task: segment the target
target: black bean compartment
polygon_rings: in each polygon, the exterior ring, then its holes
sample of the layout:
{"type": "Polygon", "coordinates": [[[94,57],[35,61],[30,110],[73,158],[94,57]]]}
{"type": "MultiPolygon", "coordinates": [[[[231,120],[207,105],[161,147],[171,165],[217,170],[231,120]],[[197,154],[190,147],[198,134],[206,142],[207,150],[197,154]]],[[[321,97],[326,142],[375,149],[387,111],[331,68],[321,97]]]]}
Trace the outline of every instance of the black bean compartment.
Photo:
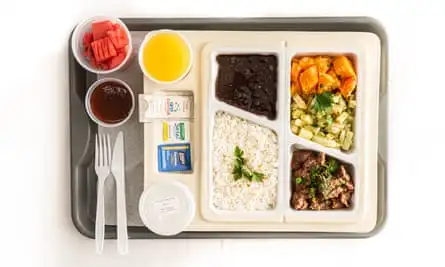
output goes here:
{"type": "Polygon", "coordinates": [[[278,59],[276,55],[256,54],[238,54],[236,55],[219,55],[215,58],[218,64],[218,70],[215,93],[218,100],[246,111],[260,116],[264,116],[271,120],[275,120],[277,116],[277,75],[278,59]]]}

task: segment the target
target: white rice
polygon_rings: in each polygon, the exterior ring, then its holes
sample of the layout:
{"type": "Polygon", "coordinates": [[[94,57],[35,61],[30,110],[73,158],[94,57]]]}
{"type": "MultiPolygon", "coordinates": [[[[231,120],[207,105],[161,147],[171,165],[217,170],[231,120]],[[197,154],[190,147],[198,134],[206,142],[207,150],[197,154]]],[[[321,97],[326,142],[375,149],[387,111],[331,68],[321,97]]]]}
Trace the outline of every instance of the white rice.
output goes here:
{"type": "Polygon", "coordinates": [[[270,210],[276,207],[277,195],[278,171],[278,150],[277,135],[272,130],[231,115],[223,112],[218,112],[215,117],[215,123],[212,140],[213,146],[212,160],[213,176],[213,203],[216,208],[221,210],[252,211],[270,210]],[[266,178],[261,182],[250,182],[244,178],[235,181],[232,174],[234,158],[233,151],[237,145],[243,150],[247,166],[254,171],[264,173],[266,178]]]}

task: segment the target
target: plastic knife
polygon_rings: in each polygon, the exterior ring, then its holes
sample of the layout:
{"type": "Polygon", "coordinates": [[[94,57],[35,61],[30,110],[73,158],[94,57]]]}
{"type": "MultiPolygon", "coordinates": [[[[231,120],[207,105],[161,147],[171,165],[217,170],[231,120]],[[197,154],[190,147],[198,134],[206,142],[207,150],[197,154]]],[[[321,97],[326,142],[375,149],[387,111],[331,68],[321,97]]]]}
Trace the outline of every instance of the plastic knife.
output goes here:
{"type": "Polygon", "coordinates": [[[113,150],[112,164],[111,169],[116,182],[117,210],[117,236],[118,252],[121,254],[128,254],[128,243],[127,220],[126,205],[125,182],[125,170],[124,147],[124,137],[122,131],[118,133],[113,150]]]}

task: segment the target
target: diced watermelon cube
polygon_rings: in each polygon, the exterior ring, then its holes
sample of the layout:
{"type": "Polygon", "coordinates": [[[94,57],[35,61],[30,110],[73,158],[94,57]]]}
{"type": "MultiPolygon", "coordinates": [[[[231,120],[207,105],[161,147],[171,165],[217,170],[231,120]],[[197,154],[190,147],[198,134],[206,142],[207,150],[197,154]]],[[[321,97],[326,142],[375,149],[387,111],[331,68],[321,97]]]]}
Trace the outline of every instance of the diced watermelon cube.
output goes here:
{"type": "Polygon", "coordinates": [[[101,64],[100,62],[100,68],[104,70],[109,70],[110,69],[108,64],[106,62],[102,62],[101,64]]]}
{"type": "Polygon", "coordinates": [[[110,59],[109,64],[109,68],[112,69],[120,65],[124,60],[126,56],[126,54],[124,53],[118,53],[118,55],[110,59]]]}
{"type": "Polygon", "coordinates": [[[98,68],[99,66],[93,56],[92,58],[91,56],[90,63],[94,68],[98,68]]]}
{"type": "Polygon", "coordinates": [[[125,31],[120,28],[119,29],[113,30],[107,32],[107,35],[111,40],[116,49],[118,49],[126,46],[127,44],[128,46],[128,38],[125,32],[125,31]]]}
{"type": "Polygon", "coordinates": [[[117,52],[113,45],[111,41],[108,37],[107,37],[95,41],[91,43],[92,48],[95,60],[100,63],[101,62],[105,61],[108,59],[117,55],[117,52]]]}
{"type": "Polygon", "coordinates": [[[121,27],[118,23],[114,23],[112,26],[113,30],[121,29],[121,27]]]}
{"type": "Polygon", "coordinates": [[[91,47],[91,43],[93,40],[93,34],[90,32],[86,32],[88,33],[85,33],[82,39],[83,51],[83,55],[88,58],[90,58],[92,55],[91,47]]]}
{"type": "Polygon", "coordinates": [[[108,53],[109,53],[111,57],[115,57],[117,54],[116,48],[114,46],[110,38],[106,37],[108,38],[104,38],[104,42],[108,49],[108,53]]]}
{"type": "Polygon", "coordinates": [[[91,32],[86,32],[83,37],[82,43],[84,47],[86,47],[90,46],[90,44],[93,40],[93,33],[91,32]]]}
{"type": "Polygon", "coordinates": [[[107,31],[112,30],[113,30],[113,24],[111,21],[107,20],[103,21],[96,21],[92,23],[92,28],[93,38],[94,40],[98,40],[107,36],[107,31]]]}
{"type": "Polygon", "coordinates": [[[128,45],[123,46],[125,47],[119,48],[118,47],[117,52],[120,53],[125,53],[126,54],[128,50],[128,45]]]}
{"type": "Polygon", "coordinates": [[[87,58],[92,58],[93,55],[91,46],[89,45],[86,47],[85,47],[83,55],[87,58]]]}

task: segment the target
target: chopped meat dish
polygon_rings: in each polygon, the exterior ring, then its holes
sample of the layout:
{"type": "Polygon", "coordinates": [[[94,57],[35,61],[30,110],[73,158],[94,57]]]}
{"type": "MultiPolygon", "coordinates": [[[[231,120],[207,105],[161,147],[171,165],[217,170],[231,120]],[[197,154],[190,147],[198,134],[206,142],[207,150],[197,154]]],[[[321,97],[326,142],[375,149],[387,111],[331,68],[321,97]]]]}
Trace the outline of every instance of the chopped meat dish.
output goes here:
{"type": "Polygon", "coordinates": [[[333,158],[329,157],[324,153],[318,153],[306,150],[298,150],[293,153],[293,157],[291,162],[292,176],[292,189],[291,206],[297,210],[317,210],[340,209],[351,208],[354,190],[354,183],[344,164],[333,158]]]}

